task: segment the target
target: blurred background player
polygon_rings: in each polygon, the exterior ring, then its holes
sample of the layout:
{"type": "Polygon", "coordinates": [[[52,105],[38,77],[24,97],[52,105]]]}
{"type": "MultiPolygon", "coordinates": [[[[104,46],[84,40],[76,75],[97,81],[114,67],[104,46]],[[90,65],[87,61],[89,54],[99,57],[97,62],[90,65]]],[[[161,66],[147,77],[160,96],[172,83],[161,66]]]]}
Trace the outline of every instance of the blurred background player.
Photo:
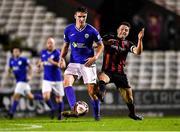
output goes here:
{"type": "MultiPolygon", "coordinates": [[[[65,93],[67,97],[70,107],[73,110],[76,100],[75,94],[73,86],[75,79],[82,77],[84,82],[84,84],[86,84],[93,108],[94,112],[94,116],[95,120],[99,120],[100,118],[100,103],[96,95],[95,94],[95,87],[97,77],[95,61],[97,60],[103,49],[103,45],[101,37],[98,31],[92,26],[86,23],[86,21],[88,13],[87,9],[83,7],[80,7],[76,9],[74,16],[76,23],[71,24],[65,28],[64,33],[64,43],[61,54],[61,58],[63,59],[67,54],[69,46],[70,44],[71,49],[70,62],[67,67],[64,74],[64,81],[65,93]],[[95,55],[94,56],[93,42],[96,42],[97,46],[97,51],[95,55]]],[[[73,112],[74,111],[70,112],[71,113],[65,112],[62,114],[65,116],[73,116],[73,112]]]]}
{"type": "Polygon", "coordinates": [[[104,38],[104,42],[103,40],[105,46],[104,50],[103,63],[102,68],[102,72],[98,74],[99,84],[99,88],[100,90],[97,95],[100,100],[103,101],[106,89],[106,84],[110,83],[114,83],[116,86],[127,105],[129,109],[130,113],[129,112],[129,117],[135,120],[142,120],[142,117],[139,116],[135,114],[135,109],[133,100],[133,96],[132,89],[129,84],[126,74],[124,72],[124,68],[128,52],[130,52],[136,55],[140,55],[142,53],[143,49],[142,41],[144,34],[144,29],[141,30],[138,35],[138,42],[137,47],[130,41],[126,40],[127,35],[128,36],[130,28],[131,28],[130,24],[127,22],[122,22],[118,28],[117,31],[117,36],[110,35],[106,35],[104,38]]]}
{"type": "Polygon", "coordinates": [[[29,79],[30,81],[32,77],[32,66],[30,64],[30,60],[25,57],[21,57],[21,49],[17,47],[16,47],[12,49],[12,56],[9,61],[9,70],[8,68],[9,76],[12,71],[14,75],[16,80],[16,85],[13,97],[13,102],[9,111],[8,115],[10,119],[12,119],[16,110],[17,106],[19,102],[20,97],[22,96],[26,96],[30,99],[33,100],[33,99],[37,100],[41,100],[43,99],[41,95],[39,94],[32,94],[31,92],[31,88],[29,84],[28,83],[29,79]]]}
{"type": "Polygon", "coordinates": [[[51,93],[53,89],[55,96],[56,103],[58,104],[58,119],[61,120],[61,112],[62,112],[64,107],[63,98],[64,94],[63,81],[61,70],[60,68],[62,68],[65,63],[61,64],[62,67],[60,67],[59,63],[60,55],[60,50],[56,49],[55,46],[55,41],[52,37],[48,38],[46,45],[46,49],[42,50],[41,53],[41,60],[39,61],[37,65],[40,72],[43,67],[44,74],[42,84],[42,89],[43,97],[49,107],[50,107],[51,111],[51,118],[54,118],[54,113],[56,108],[51,99],[51,93]]]}

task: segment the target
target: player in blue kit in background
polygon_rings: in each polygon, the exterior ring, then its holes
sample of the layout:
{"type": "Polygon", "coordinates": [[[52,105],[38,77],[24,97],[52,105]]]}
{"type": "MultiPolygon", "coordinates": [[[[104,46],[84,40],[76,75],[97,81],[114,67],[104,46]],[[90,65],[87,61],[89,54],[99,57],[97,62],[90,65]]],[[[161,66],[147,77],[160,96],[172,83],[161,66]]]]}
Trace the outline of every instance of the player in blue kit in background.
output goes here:
{"type": "MultiPolygon", "coordinates": [[[[82,7],[79,7],[75,12],[74,16],[76,21],[76,23],[71,24],[65,28],[64,33],[64,44],[61,53],[61,59],[62,59],[67,55],[69,46],[70,44],[71,50],[70,61],[64,74],[64,83],[65,93],[72,111],[76,102],[75,92],[74,91],[73,84],[75,80],[75,79],[79,79],[81,77],[83,78],[84,84],[86,84],[89,95],[91,99],[91,103],[93,107],[95,120],[99,120],[100,118],[100,103],[95,93],[95,88],[97,76],[96,71],[96,66],[95,62],[98,58],[99,56],[102,52],[104,47],[102,41],[101,37],[98,31],[92,26],[86,23],[87,16],[88,12],[86,8],[82,7]],[[96,54],[94,54],[93,42],[97,43],[97,49],[96,54]]],[[[75,115],[73,111],[69,112],[66,111],[61,114],[67,117],[75,115]]]]}
{"type": "MultiPolygon", "coordinates": [[[[54,118],[54,113],[56,109],[55,106],[51,100],[51,92],[53,91],[55,95],[55,99],[57,104],[58,104],[58,119],[61,120],[61,112],[62,112],[64,107],[63,98],[64,94],[63,81],[61,70],[60,68],[62,68],[66,66],[60,65],[63,67],[60,67],[59,63],[60,55],[60,50],[56,49],[55,46],[55,41],[52,37],[48,38],[46,45],[46,49],[42,50],[41,55],[41,59],[37,64],[39,72],[43,67],[44,74],[43,77],[42,85],[42,89],[43,97],[49,107],[50,107],[51,111],[51,118],[54,118]]],[[[62,62],[62,59],[61,60],[62,62]]]]}
{"type": "Polygon", "coordinates": [[[9,76],[12,71],[14,75],[16,80],[16,85],[13,97],[13,102],[10,109],[8,113],[8,117],[11,119],[12,119],[16,111],[17,106],[19,102],[20,97],[22,96],[26,96],[30,99],[33,100],[33,99],[37,100],[41,100],[43,99],[41,95],[39,94],[32,94],[31,91],[30,85],[28,83],[29,79],[30,81],[32,77],[32,66],[30,64],[30,60],[25,57],[21,57],[21,49],[17,47],[14,47],[12,50],[12,56],[9,60],[9,71],[8,69],[9,74],[9,76]]]}

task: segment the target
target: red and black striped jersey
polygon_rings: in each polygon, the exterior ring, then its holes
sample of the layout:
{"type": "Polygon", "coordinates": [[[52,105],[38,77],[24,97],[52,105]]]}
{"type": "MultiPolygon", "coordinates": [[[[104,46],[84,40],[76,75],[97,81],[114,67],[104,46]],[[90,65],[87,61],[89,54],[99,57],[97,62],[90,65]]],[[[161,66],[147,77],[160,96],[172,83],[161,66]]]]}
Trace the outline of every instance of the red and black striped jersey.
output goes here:
{"type": "Polygon", "coordinates": [[[113,72],[124,73],[124,69],[125,63],[128,53],[128,52],[132,52],[132,51],[135,46],[132,42],[127,40],[123,40],[116,38],[116,41],[112,44],[108,44],[108,41],[105,45],[104,43],[104,51],[103,60],[102,71],[109,71],[113,72]]]}

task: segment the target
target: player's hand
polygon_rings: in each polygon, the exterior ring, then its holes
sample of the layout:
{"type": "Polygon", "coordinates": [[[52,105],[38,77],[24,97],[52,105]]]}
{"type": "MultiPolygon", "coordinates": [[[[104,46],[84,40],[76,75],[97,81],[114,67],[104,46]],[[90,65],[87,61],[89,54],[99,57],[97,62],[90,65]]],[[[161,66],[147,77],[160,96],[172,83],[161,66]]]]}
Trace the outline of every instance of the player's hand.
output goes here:
{"type": "Polygon", "coordinates": [[[85,64],[86,67],[90,67],[97,59],[95,56],[93,57],[88,58],[86,63],[85,64]]]}
{"type": "Polygon", "coordinates": [[[144,36],[144,28],[141,28],[143,29],[139,32],[138,37],[139,41],[140,39],[141,41],[144,36]]]}
{"type": "Polygon", "coordinates": [[[54,63],[53,59],[49,58],[48,57],[48,62],[52,64],[54,64],[54,63]]]}
{"type": "Polygon", "coordinates": [[[39,73],[43,70],[42,69],[39,65],[36,69],[36,72],[39,73]]]}
{"type": "Polygon", "coordinates": [[[32,78],[32,75],[27,75],[27,79],[29,82],[32,78]]]}
{"type": "Polygon", "coordinates": [[[62,69],[66,67],[66,63],[64,59],[65,58],[61,58],[58,64],[58,67],[62,68],[62,69]]]}

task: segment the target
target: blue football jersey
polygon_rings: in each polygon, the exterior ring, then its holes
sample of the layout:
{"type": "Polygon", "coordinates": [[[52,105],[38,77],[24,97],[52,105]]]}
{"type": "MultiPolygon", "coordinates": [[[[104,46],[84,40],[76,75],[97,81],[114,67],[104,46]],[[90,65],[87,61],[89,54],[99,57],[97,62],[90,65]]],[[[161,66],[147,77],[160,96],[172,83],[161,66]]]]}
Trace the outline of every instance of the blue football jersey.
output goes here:
{"type": "Polygon", "coordinates": [[[51,52],[50,52],[46,50],[42,50],[41,55],[41,61],[43,62],[44,66],[44,80],[53,81],[62,81],[61,71],[60,68],[54,65],[49,62],[48,61],[49,57],[50,58],[55,61],[58,62],[60,58],[60,50],[56,50],[58,49],[55,50],[51,52]]]}
{"type": "Polygon", "coordinates": [[[9,61],[9,66],[12,70],[16,79],[16,82],[27,82],[27,71],[29,63],[29,60],[27,58],[23,57],[19,57],[17,58],[11,57],[9,61]]]}
{"type": "Polygon", "coordinates": [[[86,24],[86,25],[82,30],[78,30],[75,25],[76,24],[72,24],[68,26],[67,26],[65,30],[64,31],[64,39],[65,43],[70,44],[71,48],[70,63],[77,63],[84,64],[87,60],[87,58],[95,56],[94,55],[93,42],[96,42],[98,45],[102,40],[102,39],[98,31],[92,26],[88,24],[86,24]]]}

